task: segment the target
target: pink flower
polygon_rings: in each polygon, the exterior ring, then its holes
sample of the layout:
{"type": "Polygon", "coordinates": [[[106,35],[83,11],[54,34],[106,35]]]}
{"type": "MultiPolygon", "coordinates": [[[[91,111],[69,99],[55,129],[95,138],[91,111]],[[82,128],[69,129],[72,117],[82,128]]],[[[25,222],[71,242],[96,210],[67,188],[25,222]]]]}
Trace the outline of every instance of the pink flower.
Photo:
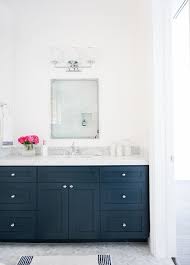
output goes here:
{"type": "Polygon", "coordinates": [[[25,140],[25,137],[23,136],[19,138],[18,137],[18,142],[22,144],[24,144],[25,140]]]}
{"type": "Polygon", "coordinates": [[[30,135],[28,136],[27,137],[27,141],[32,144],[33,142],[33,137],[34,136],[30,135]]]}
{"type": "Polygon", "coordinates": [[[33,141],[34,144],[38,144],[39,142],[39,137],[35,135],[32,135],[33,141]]]}
{"type": "Polygon", "coordinates": [[[28,135],[26,136],[22,136],[18,138],[18,142],[22,144],[38,144],[39,142],[39,137],[35,135],[28,135]]]}

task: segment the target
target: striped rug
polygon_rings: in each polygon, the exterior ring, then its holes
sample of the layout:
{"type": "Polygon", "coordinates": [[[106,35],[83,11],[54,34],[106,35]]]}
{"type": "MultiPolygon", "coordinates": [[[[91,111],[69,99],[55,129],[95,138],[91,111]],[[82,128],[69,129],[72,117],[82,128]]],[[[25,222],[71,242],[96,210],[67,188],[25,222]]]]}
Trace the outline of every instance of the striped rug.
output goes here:
{"type": "Polygon", "coordinates": [[[111,256],[109,255],[94,255],[92,256],[34,256],[22,256],[19,261],[17,265],[112,265],[111,258],[111,256]]]}

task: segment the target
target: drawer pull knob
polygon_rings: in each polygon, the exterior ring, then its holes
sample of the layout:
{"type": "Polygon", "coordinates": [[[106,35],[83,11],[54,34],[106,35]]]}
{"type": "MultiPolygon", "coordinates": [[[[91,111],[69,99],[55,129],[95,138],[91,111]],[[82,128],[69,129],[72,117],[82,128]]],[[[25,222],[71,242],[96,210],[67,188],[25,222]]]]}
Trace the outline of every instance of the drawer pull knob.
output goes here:
{"type": "Polygon", "coordinates": [[[11,176],[15,176],[16,174],[15,173],[11,173],[11,176]]]}
{"type": "Polygon", "coordinates": [[[71,185],[69,186],[71,190],[74,186],[72,185],[71,185]]]}
{"type": "Polygon", "coordinates": [[[63,188],[66,189],[67,187],[67,185],[63,185],[63,188]]]}
{"type": "Polygon", "coordinates": [[[122,176],[125,177],[126,175],[126,173],[122,173],[122,176]]]}
{"type": "Polygon", "coordinates": [[[121,198],[126,199],[126,195],[125,194],[121,196],[123,197],[121,198]]]}
{"type": "Polygon", "coordinates": [[[13,194],[14,195],[11,195],[12,200],[13,199],[17,196],[13,194]]]}
{"type": "Polygon", "coordinates": [[[14,227],[16,225],[13,223],[9,226],[14,227]]]}
{"type": "Polygon", "coordinates": [[[126,223],[124,223],[121,225],[125,228],[127,226],[126,223]]]}

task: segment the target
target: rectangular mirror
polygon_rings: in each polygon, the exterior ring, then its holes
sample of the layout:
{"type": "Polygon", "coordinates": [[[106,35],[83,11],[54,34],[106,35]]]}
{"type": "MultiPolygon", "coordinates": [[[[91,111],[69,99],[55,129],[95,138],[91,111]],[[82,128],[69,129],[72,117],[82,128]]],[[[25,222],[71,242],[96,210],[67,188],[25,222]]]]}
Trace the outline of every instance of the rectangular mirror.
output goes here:
{"type": "Polygon", "coordinates": [[[51,135],[52,138],[89,138],[94,139],[99,138],[99,124],[98,101],[98,80],[96,79],[53,79],[51,82],[51,135]]]}

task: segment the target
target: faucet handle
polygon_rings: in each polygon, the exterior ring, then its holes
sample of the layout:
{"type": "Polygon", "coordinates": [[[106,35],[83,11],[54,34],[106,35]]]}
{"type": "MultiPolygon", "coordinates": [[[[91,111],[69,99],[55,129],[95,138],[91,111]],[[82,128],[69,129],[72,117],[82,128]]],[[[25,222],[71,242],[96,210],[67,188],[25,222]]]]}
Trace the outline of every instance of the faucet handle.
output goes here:
{"type": "Polygon", "coordinates": [[[75,150],[76,155],[80,155],[80,151],[79,147],[76,147],[75,150]]]}
{"type": "Polygon", "coordinates": [[[71,147],[71,155],[74,155],[75,153],[75,142],[73,140],[71,147]]]}
{"type": "Polygon", "coordinates": [[[75,149],[75,142],[73,140],[71,147],[73,149],[75,149]]]}

